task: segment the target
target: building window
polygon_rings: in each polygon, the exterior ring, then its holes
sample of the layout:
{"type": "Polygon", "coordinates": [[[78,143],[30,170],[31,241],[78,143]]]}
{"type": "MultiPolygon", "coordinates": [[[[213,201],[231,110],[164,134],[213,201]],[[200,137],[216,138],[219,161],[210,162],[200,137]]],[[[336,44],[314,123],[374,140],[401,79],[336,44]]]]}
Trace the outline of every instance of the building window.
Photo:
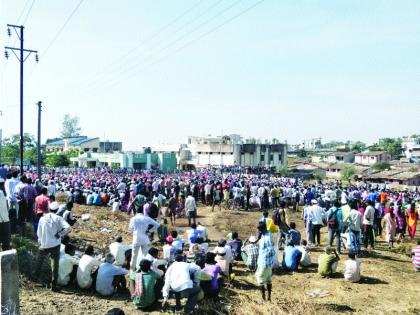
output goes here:
{"type": "Polygon", "coordinates": [[[265,156],[263,155],[260,156],[260,160],[262,163],[265,159],[265,156]]]}
{"type": "Polygon", "coordinates": [[[95,153],[97,153],[98,152],[98,148],[94,148],[91,150],[95,153]]]}
{"type": "Polygon", "coordinates": [[[274,155],[272,154],[270,154],[270,162],[273,162],[274,158],[274,155]]]}

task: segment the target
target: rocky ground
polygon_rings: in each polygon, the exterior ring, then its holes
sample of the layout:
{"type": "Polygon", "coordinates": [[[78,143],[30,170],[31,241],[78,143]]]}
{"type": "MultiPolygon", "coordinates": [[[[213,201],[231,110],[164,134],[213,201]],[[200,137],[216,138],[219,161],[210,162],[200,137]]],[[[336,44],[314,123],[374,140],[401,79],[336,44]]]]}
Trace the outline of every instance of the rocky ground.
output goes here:
{"type": "MultiPolygon", "coordinates": [[[[196,314],[339,314],[344,313],[353,314],[420,314],[419,298],[420,294],[420,274],[414,272],[407,252],[412,243],[402,243],[394,251],[389,251],[384,243],[379,241],[376,251],[363,252],[362,263],[363,279],[360,284],[351,284],[343,281],[342,276],[345,255],[342,255],[337,277],[330,279],[321,279],[316,272],[316,266],[292,274],[277,270],[273,279],[273,303],[262,303],[259,293],[255,286],[254,274],[247,273],[240,263],[233,268],[236,278],[231,285],[223,290],[221,298],[215,301],[207,301],[201,305],[196,314]],[[316,297],[310,297],[308,293],[314,293],[316,297]]],[[[128,295],[118,295],[111,298],[102,298],[93,293],[74,288],[65,288],[59,293],[54,293],[28,280],[26,276],[22,276],[20,305],[22,314],[57,314],[88,315],[105,314],[107,310],[116,307],[123,309],[126,314],[139,314],[132,304],[128,295]]],[[[117,235],[122,235],[126,242],[131,242],[131,237],[127,231],[129,217],[123,214],[115,216],[107,208],[79,207],[75,209],[76,214],[90,213],[91,220],[76,225],[70,236],[77,238],[80,248],[89,242],[100,252],[105,252],[107,247],[117,235]]],[[[255,232],[255,225],[262,213],[257,212],[232,211],[212,212],[207,206],[198,209],[199,221],[208,227],[211,240],[216,241],[232,230],[237,230],[243,240],[255,232]]],[[[22,253],[21,267],[26,273],[32,270],[34,264],[32,256],[22,253]]],[[[181,235],[187,228],[185,219],[181,219],[177,225],[181,235]]],[[[303,232],[300,213],[291,216],[303,232]]],[[[311,260],[315,261],[323,248],[313,248],[311,260]]],[[[48,263],[42,273],[48,278],[48,263]]],[[[326,229],[323,229],[323,242],[325,245],[326,229]]],[[[173,307],[163,310],[169,313],[173,312],[173,307]]],[[[32,247],[25,243],[25,249],[32,247]]],[[[36,257],[36,247],[32,252],[36,257]]]]}

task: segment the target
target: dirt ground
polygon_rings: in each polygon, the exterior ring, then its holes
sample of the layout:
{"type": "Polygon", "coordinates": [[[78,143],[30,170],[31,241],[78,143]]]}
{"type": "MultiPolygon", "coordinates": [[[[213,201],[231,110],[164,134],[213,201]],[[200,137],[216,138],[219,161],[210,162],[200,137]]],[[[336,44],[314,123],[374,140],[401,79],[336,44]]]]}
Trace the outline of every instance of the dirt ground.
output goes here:
{"type": "MultiPolygon", "coordinates": [[[[276,270],[273,277],[273,303],[263,303],[260,298],[260,294],[255,285],[254,275],[245,271],[243,264],[235,264],[234,271],[236,278],[232,284],[223,290],[221,298],[215,301],[206,301],[201,304],[197,314],[368,314],[420,314],[420,273],[414,273],[409,256],[405,253],[413,244],[407,241],[399,245],[391,252],[384,243],[379,240],[375,251],[364,252],[362,258],[362,282],[357,284],[346,283],[343,279],[343,271],[346,255],[341,255],[337,277],[330,279],[323,279],[318,276],[315,265],[292,274],[276,270]],[[324,297],[312,298],[307,294],[314,291],[321,292],[324,297]]],[[[116,307],[123,309],[126,314],[141,314],[131,303],[128,295],[118,295],[111,298],[102,298],[95,294],[73,288],[65,288],[59,293],[54,293],[22,277],[21,286],[21,314],[58,314],[87,315],[105,314],[107,310],[116,307]]],[[[81,248],[87,243],[91,244],[103,254],[116,235],[122,235],[128,244],[132,239],[127,230],[129,217],[124,214],[114,216],[109,209],[103,208],[76,206],[75,214],[91,213],[91,220],[76,225],[70,236],[78,239],[81,248]]],[[[262,214],[258,211],[249,212],[239,211],[217,211],[212,213],[210,208],[202,207],[198,210],[199,217],[198,221],[207,226],[213,243],[233,230],[239,231],[240,238],[245,239],[255,232],[256,223],[262,214]]],[[[299,212],[291,215],[291,220],[296,222],[299,230],[303,233],[303,224],[299,212]]],[[[181,218],[177,223],[178,231],[182,234],[187,230],[186,220],[181,218]]],[[[312,261],[316,262],[322,248],[312,248],[312,261]]],[[[324,227],[322,244],[326,244],[326,231],[324,227]]],[[[174,310],[170,306],[165,312],[170,313],[174,310]]],[[[156,311],[148,314],[158,314],[163,312],[156,311]]]]}

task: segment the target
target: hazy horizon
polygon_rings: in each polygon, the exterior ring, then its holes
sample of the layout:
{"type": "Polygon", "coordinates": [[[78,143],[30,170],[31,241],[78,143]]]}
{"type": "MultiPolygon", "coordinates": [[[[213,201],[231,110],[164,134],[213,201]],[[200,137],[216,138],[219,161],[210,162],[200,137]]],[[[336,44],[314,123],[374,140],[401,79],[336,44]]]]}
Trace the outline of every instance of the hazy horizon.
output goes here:
{"type": "MultiPolygon", "coordinates": [[[[420,58],[420,1],[315,1],[304,3],[271,0],[127,1],[121,4],[109,0],[69,1],[54,1],[0,0],[0,46],[17,46],[16,34],[8,39],[6,24],[25,23],[25,48],[39,50],[40,61],[37,65],[31,55],[25,63],[25,131],[36,135],[37,111],[35,104],[40,99],[43,103],[43,141],[58,136],[64,113],[79,116],[83,135],[122,142],[126,151],[156,144],[184,143],[188,135],[199,136],[229,134],[265,139],[276,138],[294,145],[305,139],[322,137],[324,143],[330,140],[376,142],[379,138],[408,136],[420,133],[420,58]]],[[[19,65],[11,52],[9,60],[0,57],[0,109],[3,113],[0,124],[4,137],[19,133],[19,65]]]]}

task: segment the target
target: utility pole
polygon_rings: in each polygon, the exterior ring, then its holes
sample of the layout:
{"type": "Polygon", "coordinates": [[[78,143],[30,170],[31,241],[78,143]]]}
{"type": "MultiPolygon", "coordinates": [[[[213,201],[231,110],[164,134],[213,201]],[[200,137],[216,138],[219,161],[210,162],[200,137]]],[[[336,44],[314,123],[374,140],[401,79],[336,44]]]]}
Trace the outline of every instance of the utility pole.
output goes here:
{"type": "MultiPolygon", "coordinates": [[[[2,130],[0,127],[0,167],[2,164],[2,130]]],[[[0,109],[0,118],[2,117],[3,113],[0,109]]]]}
{"type": "Polygon", "coordinates": [[[41,179],[41,120],[42,102],[40,101],[39,100],[37,104],[38,108],[38,130],[37,149],[37,169],[38,179],[41,179]]]}
{"type": "Polygon", "coordinates": [[[20,48],[11,47],[5,46],[5,56],[7,60],[9,57],[9,50],[13,52],[13,53],[20,62],[20,172],[23,176],[23,161],[24,143],[23,120],[23,77],[24,63],[31,53],[36,53],[35,59],[37,63],[39,60],[38,56],[37,51],[33,50],[24,49],[24,26],[20,26],[11,24],[7,24],[9,37],[11,36],[11,32],[10,28],[13,28],[20,41],[20,48]],[[25,58],[24,53],[28,53],[25,58]],[[19,56],[16,52],[15,51],[19,52],[19,56]]]}

